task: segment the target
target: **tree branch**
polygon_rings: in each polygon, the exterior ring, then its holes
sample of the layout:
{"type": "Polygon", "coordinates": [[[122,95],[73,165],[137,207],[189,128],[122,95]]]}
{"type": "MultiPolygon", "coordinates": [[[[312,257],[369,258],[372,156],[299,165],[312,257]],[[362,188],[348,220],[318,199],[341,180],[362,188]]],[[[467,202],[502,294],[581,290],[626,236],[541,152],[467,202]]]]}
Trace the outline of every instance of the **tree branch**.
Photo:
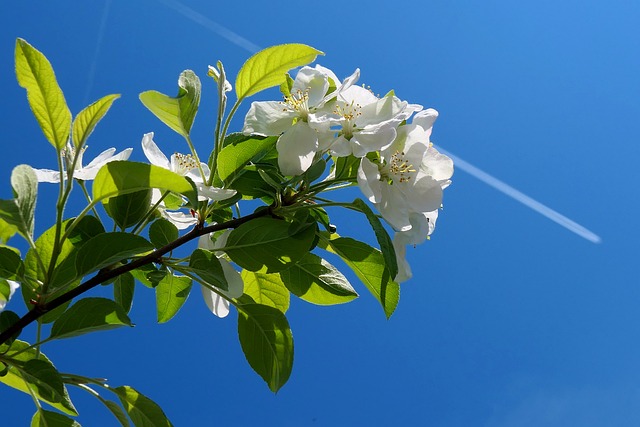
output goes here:
{"type": "Polygon", "coordinates": [[[48,302],[38,304],[15,323],[0,333],[0,344],[4,343],[10,338],[43,315],[100,284],[147,264],[158,261],[163,255],[200,236],[213,232],[231,228],[235,228],[253,219],[267,215],[272,211],[266,207],[246,216],[218,224],[214,224],[206,227],[197,226],[185,235],[145,256],[113,269],[102,269],[94,276],[68,292],[48,302]]]}

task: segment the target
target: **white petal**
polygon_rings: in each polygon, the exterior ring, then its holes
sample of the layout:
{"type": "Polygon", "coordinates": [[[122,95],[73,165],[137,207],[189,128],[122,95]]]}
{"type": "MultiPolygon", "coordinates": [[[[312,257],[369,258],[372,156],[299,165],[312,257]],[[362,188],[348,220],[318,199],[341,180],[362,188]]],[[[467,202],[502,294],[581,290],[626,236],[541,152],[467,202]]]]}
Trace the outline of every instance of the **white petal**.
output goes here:
{"type": "Polygon", "coordinates": [[[301,93],[307,92],[308,98],[308,104],[311,108],[317,106],[323,99],[329,87],[327,76],[320,71],[310,67],[306,66],[299,70],[290,92],[295,96],[299,90],[301,93]]]}
{"type": "Polygon", "coordinates": [[[202,201],[209,200],[215,201],[224,200],[234,196],[237,192],[236,190],[228,189],[222,189],[211,186],[207,186],[203,183],[197,183],[196,185],[198,193],[198,200],[202,201]]]}
{"type": "Polygon", "coordinates": [[[112,149],[113,151],[107,150],[91,162],[87,167],[74,171],[74,178],[82,180],[93,180],[102,166],[113,161],[126,160],[130,157],[133,148],[128,148],[115,155],[103,159],[98,162],[96,160],[108,151],[112,153],[116,150],[112,149]]]}
{"type": "Polygon", "coordinates": [[[380,180],[380,174],[378,166],[366,158],[363,158],[358,169],[357,178],[359,186],[366,198],[373,203],[382,203],[382,194],[381,185],[388,185],[385,183],[383,184],[380,180]]]}
{"type": "Polygon", "coordinates": [[[204,301],[211,312],[218,317],[222,318],[226,317],[229,313],[229,309],[230,305],[229,301],[224,298],[218,294],[212,291],[208,288],[201,285],[201,289],[203,296],[204,301]]]}
{"type": "Polygon", "coordinates": [[[424,173],[430,176],[435,180],[439,181],[448,180],[453,175],[454,169],[453,161],[447,156],[438,152],[434,147],[429,147],[425,155],[420,168],[424,173]]]}
{"type": "Polygon", "coordinates": [[[211,234],[206,234],[208,235],[203,235],[199,237],[197,247],[200,249],[213,250],[214,246],[213,242],[211,238],[211,234]]]}
{"type": "MultiPolygon", "coordinates": [[[[351,146],[350,141],[345,138],[345,137],[341,135],[329,144],[329,149],[332,155],[338,157],[343,157],[348,156],[352,154],[352,150],[351,146]]],[[[326,145],[324,142],[322,146],[326,145]]]]}
{"type": "Polygon", "coordinates": [[[411,229],[411,223],[409,220],[409,208],[406,197],[401,191],[398,191],[397,185],[382,185],[382,203],[376,204],[378,210],[384,219],[397,231],[406,231],[411,229]]]}
{"type": "Polygon", "coordinates": [[[145,155],[151,164],[170,170],[171,170],[171,166],[169,161],[167,158],[158,147],[153,140],[154,133],[152,132],[144,135],[142,141],[142,148],[145,155]]]}
{"type": "Polygon", "coordinates": [[[186,229],[187,228],[198,223],[198,219],[189,214],[186,214],[182,212],[177,212],[169,211],[162,209],[160,211],[162,215],[180,230],[186,229]]]}
{"type": "Polygon", "coordinates": [[[438,209],[442,206],[443,191],[440,183],[429,176],[419,172],[416,178],[406,190],[406,194],[408,195],[408,202],[412,211],[423,212],[430,212],[438,209]]]}
{"type": "Polygon", "coordinates": [[[300,175],[306,171],[311,165],[316,152],[318,149],[318,136],[316,131],[303,121],[299,121],[290,129],[280,136],[276,144],[278,155],[278,162],[281,172],[285,175],[295,176],[300,175]]]}
{"type": "Polygon", "coordinates": [[[408,280],[412,277],[412,272],[409,264],[406,259],[406,247],[400,243],[394,237],[393,244],[396,253],[396,257],[398,266],[398,273],[394,279],[396,282],[400,283],[404,282],[408,280]]]}
{"type": "Polygon", "coordinates": [[[412,123],[416,124],[424,129],[430,133],[433,125],[438,116],[438,112],[434,109],[430,108],[417,113],[413,118],[412,123]]]}
{"type": "Polygon", "coordinates": [[[46,169],[37,169],[33,168],[36,175],[38,182],[59,183],[60,181],[60,173],[57,171],[46,169]]]}
{"type": "Polygon", "coordinates": [[[394,140],[397,134],[396,129],[390,126],[385,126],[373,132],[359,132],[353,135],[350,141],[350,143],[354,156],[359,157],[363,157],[370,152],[382,150],[389,146],[394,140]]]}
{"type": "Polygon", "coordinates": [[[219,258],[228,287],[228,290],[223,292],[227,297],[232,298],[238,298],[243,295],[244,287],[244,283],[241,276],[239,272],[235,270],[231,264],[223,258],[219,258]]]}
{"type": "Polygon", "coordinates": [[[111,157],[116,150],[115,148],[110,148],[106,150],[105,150],[96,157],[87,165],[86,166],[87,168],[96,166],[102,164],[102,162],[111,157]]]}
{"type": "Polygon", "coordinates": [[[1,311],[5,308],[7,303],[11,299],[15,292],[20,286],[21,285],[17,282],[12,280],[6,280],[6,281],[9,286],[9,294],[5,302],[4,298],[0,298],[0,311],[1,311]]]}
{"type": "Polygon", "coordinates": [[[266,136],[277,136],[291,127],[294,119],[298,114],[287,109],[282,102],[274,101],[267,101],[265,102],[253,102],[245,118],[244,126],[242,132],[245,134],[256,134],[266,136]]]}

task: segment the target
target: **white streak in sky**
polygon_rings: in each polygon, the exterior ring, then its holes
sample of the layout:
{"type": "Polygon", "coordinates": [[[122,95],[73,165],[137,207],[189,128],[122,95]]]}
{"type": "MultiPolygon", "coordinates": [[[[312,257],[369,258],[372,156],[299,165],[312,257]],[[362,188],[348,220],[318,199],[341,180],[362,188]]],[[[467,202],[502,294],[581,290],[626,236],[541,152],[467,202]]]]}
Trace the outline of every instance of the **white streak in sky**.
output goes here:
{"type": "MultiPolygon", "coordinates": [[[[158,0],[159,2],[183,15],[189,19],[199,24],[216,33],[230,42],[246,50],[252,54],[258,52],[261,48],[234,32],[208,18],[202,14],[194,10],[175,0],[158,0]]],[[[215,2],[210,3],[215,5],[215,2]]]]}
{"type": "MultiPolygon", "coordinates": [[[[455,166],[463,170],[481,181],[530,208],[551,220],[591,242],[600,244],[601,238],[589,230],[563,215],[535,200],[496,178],[490,175],[458,157],[438,147],[440,152],[449,156],[454,162],[455,166]]],[[[176,0],[158,0],[158,1],[180,13],[189,19],[205,27],[238,46],[252,53],[259,51],[260,47],[223,26],[215,22],[198,12],[184,5],[176,0]]]]}
{"type": "Polygon", "coordinates": [[[111,0],[106,0],[101,19],[98,32],[98,37],[95,50],[93,59],[90,68],[88,80],[82,105],[84,106],[88,105],[90,93],[92,89],[94,83],[94,79],[97,69],[97,65],[101,47],[104,36],[111,0]]]}
{"type": "Polygon", "coordinates": [[[578,235],[594,243],[600,243],[601,239],[599,236],[577,223],[563,215],[526,195],[500,180],[494,177],[456,156],[438,147],[438,151],[450,157],[453,161],[456,168],[459,168],[476,178],[497,190],[521,203],[578,235]]]}

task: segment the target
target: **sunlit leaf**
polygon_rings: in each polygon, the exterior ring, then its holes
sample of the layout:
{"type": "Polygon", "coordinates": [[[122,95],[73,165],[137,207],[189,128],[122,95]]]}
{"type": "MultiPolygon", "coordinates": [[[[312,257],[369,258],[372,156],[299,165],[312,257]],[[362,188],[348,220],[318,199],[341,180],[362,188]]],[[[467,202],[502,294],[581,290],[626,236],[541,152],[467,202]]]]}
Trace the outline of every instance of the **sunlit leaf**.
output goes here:
{"type": "Polygon", "coordinates": [[[52,66],[44,55],[24,40],[19,38],[16,42],[15,56],[16,74],[19,85],[27,90],[28,101],[31,109],[48,141],[59,150],[64,147],[69,137],[71,126],[71,114],[68,108],[63,94],[57,82],[52,66]]]}
{"type": "Polygon", "coordinates": [[[75,118],[72,125],[72,140],[76,148],[77,147],[83,147],[86,141],[98,123],[104,116],[107,113],[114,101],[121,96],[117,94],[111,94],[103,97],[82,110],[75,118]]]}
{"type": "Polygon", "coordinates": [[[156,248],[162,247],[176,240],[179,236],[178,229],[171,222],[164,218],[160,218],[151,224],[149,228],[149,237],[150,241],[154,244],[156,248]]]}
{"type": "Polygon", "coordinates": [[[263,90],[271,87],[279,85],[286,81],[286,73],[291,69],[308,64],[314,61],[317,55],[323,55],[323,53],[309,46],[302,44],[284,44],[267,48],[255,54],[246,61],[238,73],[235,84],[236,94],[239,99],[250,96],[263,90]]]}
{"type": "Polygon", "coordinates": [[[107,330],[117,328],[123,326],[133,326],[131,321],[122,307],[114,301],[105,298],[91,297],[79,300],[60,316],[53,324],[51,331],[50,337],[54,339],[59,339],[68,338],[100,330],[107,330]]]}
{"type": "Polygon", "coordinates": [[[277,392],[287,381],[291,373],[293,362],[294,350],[292,333],[285,315],[278,309],[264,305],[253,303],[250,297],[246,295],[239,299],[238,312],[238,335],[244,354],[252,368],[262,377],[273,392],[277,392]]]}
{"type": "Polygon", "coordinates": [[[156,403],[133,388],[129,386],[122,386],[116,388],[110,389],[116,393],[126,411],[136,427],[171,427],[172,425],[163,411],[156,403]]]}
{"type": "Polygon", "coordinates": [[[178,81],[179,90],[177,97],[171,97],[152,90],[141,93],[139,97],[141,101],[152,113],[173,130],[183,136],[188,137],[199,106],[201,91],[201,82],[192,70],[185,70],[180,75],[178,81]]]}
{"type": "Polygon", "coordinates": [[[250,271],[260,271],[265,267],[269,273],[283,270],[303,257],[310,249],[315,237],[315,223],[290,223],[282,220],[262,217],[245,223],[231,232],[226,243],[225,250],[232,260],[242,267],[250,271]]]}
{"type": "Polygon", "coordinates": [[[192,281],[189,277],[181,276],[177,276],[171,272],[168,272],[155,288],[156,295],[157,317],[158,323],[164,323],[172,319],[184,304],[191,290],[192,285],[192,281]]]}
{"type": "Polygon", "coordinates": [[[365,214],[374,232],[385,262],[390,274],[394,279],[398,273],[398,268],[395,250],[391,239],[387,231],[382,224],[380,220],[367,204],[362,199],[356,198],[353,203],[354,207],[365,214]]]}
{"type": "Polygon", "coordinates": [[[317,245],[340,256],[345,262],[354,272],[367,288],[381,304],[387,318],[391,316],[398,304],[400,289],[398,284],[394,282],[388,270],[385,265],[382,253],[378,250],[362,242],[349,238],[334,236],[330,239],[323,235],[317,245]]]}
{"type": "Polygon", "coordinates": [[[14,168],[11,175],[11,183],[15,198],[10,200],[0,200],[0,218],[17,228],[18,232],[26,238],[30,238],[33,234],[35,208],[37,195],[37,178],[32,168],[27,165],[19,165],[14,168]]]}
{"type": "Polygon", "coordinates": [[[231,134],[225,138],[225,145],[220,152],[218,156],[218,175],[221,180],[225,182],[231,181],[238,172],[242,170],[247,163],[258,160],[265,153],[274,147],[278,138],[274,136],[268,137],[264,137],[255,135],[231,134]]]}
{"type": "Polygon", "coordinates": [[[114,293],[114,300],[123,308],[126,313],[129,313],[132,305],[135,288],[135,281],[133,275],[128,272],[118,276],[115,280],[113,289],[114,293]]]}
{"type": "Polygon", "coordinates": [[[305,257],[289,268],[281,272],[280,275],[284,284],[291,293],[310,303],[321,305],[330,305],[346,303],[358,297],[357,293],[342,273],[325,260],[311,253],[307,253],[305,257]]]}
{"type": "Polygon", "coordinates": [[[259,272],[254,272],[243,270],[241,274],[244,284],[244,293],[252,298],[256,303],[273,307],[284,313],[288,310],[290,302],[290,293],[277,273],[270,274],[259,272]]]}
{"type": "Polygon", "coordinates": [[[117,226],[123,230],[136,224],[143,219],[150,209],[151,205],[152,189],[145,189],[109,198],[104,203],[105,212],[113,219],[117,226]]]}
{"type": "Polygon", "coordinates": [[[77,421],[62,414],[55,412],[39,409],[34,415],[31,421],[30,427],[82,427],[77,421]]]}
{"type": "Polygon", "coordinates": [[[127,161],[114,161],[108,163],[101,168],[94,181],[93,188],[93,201],[99,201],[123,194],[131,193],[152,188],[156,188],[181,194],[188,198],[193,205],[197,206],[197,190],[193,182],[187,178],[166,169],[150,164],[127,161]]]}

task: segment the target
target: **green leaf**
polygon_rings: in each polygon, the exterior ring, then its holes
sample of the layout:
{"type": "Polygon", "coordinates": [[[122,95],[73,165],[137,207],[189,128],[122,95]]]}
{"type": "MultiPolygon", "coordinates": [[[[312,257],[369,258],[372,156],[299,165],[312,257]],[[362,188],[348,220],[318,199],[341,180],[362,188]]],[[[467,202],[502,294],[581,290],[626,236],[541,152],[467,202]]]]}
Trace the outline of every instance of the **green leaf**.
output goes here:
{"type": "Polygon", "coordinates": [[[37,178],[32,168],[27,165],[19,165],[14,168],[11,175],[11,183],[15,198],[10,200],[0,200],[0,218],[12,225],[16,227],[19,233],[29,240],[33,234],[35,208],[37,195],[37,178]]]}
{"type": "MultiPolygon", "coordinates": [[[[4,332],[6,330],[10,327],[18,322],[20,318],[16,313],[8,310],[0,312],[0,332],[4,332]]],[[[21,331],[18,331],[8,339],[4,344],[10,346],[20,334],[21,331]]]]}
{"type": "Polygon", "coordinates": [[[41,128],[47,140],[58,150],[63,149],[69,137],[71,126],[71,114],[67,105],[62,91],[57,82],[52,66],[44,55],[24,40],[19,38],[16,40],[15,58],[16,74],[19,85],[27,90],[27,94],[29,105],[41,128]]]}
{"type": "Polygon", "coordinates": [[[99,171],[93,183],[93,201],[100,201],[123,194],[131,193],[152,188],[156,188],[181,194],[188,198],[193,206],[197,206],[197,190],[192,181],[169,170],[150,164],[127,161],[114,161],[106,164],[99,171]]]}
{"type": "Polygon", "coordinates": [[[97,396],[107,408],[111,411],[114,416],[119,422],[122,427],[130,427],[129,421],[125,413],[121,407],[116,403],[112,401],[104,399],[98,396],[97,396]]]}
{"type": "Polygon", "coordinates": [[[330,239],[323,235],[320,239],[319,246],[327,250],[340,256],[381,304],[387,318],[391,316],[395,309],[398,303],[400,289],[398,284],[393,281],[389,272],[384,263],[384,259],[382,253],[376,249],[371,247],[366,244],[350,238],[338,237],[330,239]]]}
{"type": "Polygon", "coordinates": [[[314,61],[317,56],[324,53],[309,46],[302,44],[284,44],[267,48],[255,54],[246,61],[238,73],[235,84],[236,94],[239,100],[245,98],[268,88],[279,85],[286,81],[286,73],[291,69],[308,64],[314,61]]]}
{"type": "Polygon", "coordinates": [[[292,89],[294,83],[294,79],[291,77],[289,73],[285,73],[285,79],[280,86],[280,90],[284,97],[288,97],[291,93],[291,89],[292,89]]]}
{"type": "Polygon", "coordinates": [[[275,136],[265,137],[254,135],[245,135],[238,133],[228,135],[225,139],[225,144],[218,156],[218,175],[220,179],[227,183],[233,180],[236,175],[244,168],[246,164],[252,161],[256,161],[275,146],[278,138],[275,136]]]}
{"type": "Polygon", "coordinates": [[[158,323],[164,323],[172,319],[184,304],[192,288],[192,281],[189,277],[183,276],[177,276],[170,272],[155,286],[156,297],[157,315],[158,323]]]}
{"type": "Polygon", "coordinates": [[[356,198],[352,204],[355,208],[364,213],[373,229],[386,265],[392,278],[396,277],[398,273],[398,268],[396,255],[391,238],[382,224],[379,218],[363,200],[356,198]]]}
{"type": "Polygon", "coordinates": [[[266,267],[268,273],[280,271],[288,267],[303,257],[310,249],[315,237],[315,223],[291,223],[278,219],[262,217],[250,221],[241,225],[230,233],[224,249],[230,258],[240,266],[250,271],[259,271],[266,267]]]}
{"type": "Polygon", "coordinates": [[[123,386],[111,389],[117,395],[126,411],[136,427],[170,427],[172,425],[160,407],[156,403],[133,388],[129,386],[123,386]]]}
{"type": "Polygon", "coordinates": [[[173,130],[186,138],[188,137],[199,106],[201,91],[201,82],[195,73],[190,70],[185,70],[180,75],[178,81],[179,90],[177,97],[171,97],[156,91],[148,91],[141,93],[139,97],[142,103],[159,119],[173,130]]]}
{"type": "Polygon", "coordinates": [[[114,282],[114,300],[123,308],[126,313],[129,313],[132,306],[133,299],[135,288],[135,281],[133,275],[129,272],[117,276],[114,282]]]}
{"type": "Polygon", "coordinates": [[[100,330],[108,330],[123,326],[133,326],[129,318],[124,310],[120,305],[113,301],[105,298],[93,297],[81,299],[77,302],[61,315],[53,324],[51,331],[50,338],[55,339],[59,339],[68,338],[100,330]]]}
{"type": "Polygon", "coordinates": [[[154,246],[143,237],[129,233],[123,232],[114,232],[112,233],[103,233],[97,235],[86,242],[76,256],[76,268],[78,277],[82,277],[90,273],[111,265],[115,263],[146,252],[154,250],[154,246]]]}
{"type": "Polygon", "coordinates": [[[190,255],[189,266],[189,271],[193,272],[202,279],[202,281],[224,291],[228,291],[229,287],[221,264],[216,255],[212,251],[201,249],[197,249],[190,255]]]}
{"type": "Polygon", "coordinates": [[[77,416],[78,414],[71,400],[59,374],[48,358],[42,353],[38,354],[36,348],[30,348],[29,344],[23,341],[16,340],[11,347],[4,355],[4,359],[8,361],[9,367],[7,374],[0,377],[0,382],[30,395],[27,383],[40,400],[69,415],[77,416]]]}
{"type": "Polygon", "coordinates": [[[259,272],[254,272],[243,270],[241,274],[244,284],[244,293],[249,296],[257,303],[275,308],[284,313],[288,310],[290,302],[290,294],[280,277],[277,273],[270,274],[259,272]]]}
{"type": "Polygon", "coordinates": [[[357,174],[361,159],[351,155],[344,157],[333,158],[334,163],[334,167],[333,174],[336,180],[341,180],[348,181],[357,179],[357,174]]]}
{"type": "Polygon", "coordinates": [[[76,148],[84,146],[88,138],[93,131],[95,127],[108,111],[115,100],[121,96],[117,94],[112,94],[101,98],[82,110],[75,118],[72,125],[72,139],[73,143],[76,148]]]}
{"type": "Polygon", "coordinates": [[[120,195],[107,199],[104,203],[104,208],[107,213],[122,230],[135,225],[143,219],[151,207],[152,189],[142,190],[120,195]]]}
{"type": "Polygon", "coordinates": [[[0,278],[19,281],[23,275],[24,271],[24,265],[20,256],[16,253],[7,247],[0,247],[0,278]]]}
{"type": "Polygon", "coordinates": [[[288,269],[280,272],[280,276],[284,284],[291,293],[310,303],[321,305],[330,305],[346,303],[358,297],[357,293],[342,273],[325,260],[311,253],[307,253],[302,259],[288,269]]]}
{"type": "Polygon", "coordinates": [[[79,423],[73,419],[70,418],[65,415],[55,412],[39,409],[34,415],[31,421],[31,427],[82,427],[79,423]]]}
{"type": "Polygon", "coordinates": [[[253,303],[250,297],[244,296],[238,300],[238,332],[240,343],[246,358],[252,368],[262,377],[273,392],[277,392],[287,381],[291,373],[293,362],[294,350],[292,333],[285,315],[278,309],[264,305],[253,303]]]}
{"type": "Polygon", "coordinates": [[[246,166],[244,170],[240,174],[235,177],[233,182],[228,187],[234,189],[246,199],[261,198],[269,197],[272,201],[274,199],[276,191],[270,185],[265,182],[255,166],[246,166]]]}
{"type": "Polygon", "coordinates": [[[10,238],[14,236],[18,232],[18,228],[14,225],[9,223],[0,217],[0,244],[6,244],[10,238]]]}
{"type": "Polygon", "coordinates": [[[152,223],[149,229],[149,235],[150,241],[154,244],[156,248],[162,247],[178,239],[179,235],[178,228],[169,221],[167,219],[161,218],[152,223]]]}

